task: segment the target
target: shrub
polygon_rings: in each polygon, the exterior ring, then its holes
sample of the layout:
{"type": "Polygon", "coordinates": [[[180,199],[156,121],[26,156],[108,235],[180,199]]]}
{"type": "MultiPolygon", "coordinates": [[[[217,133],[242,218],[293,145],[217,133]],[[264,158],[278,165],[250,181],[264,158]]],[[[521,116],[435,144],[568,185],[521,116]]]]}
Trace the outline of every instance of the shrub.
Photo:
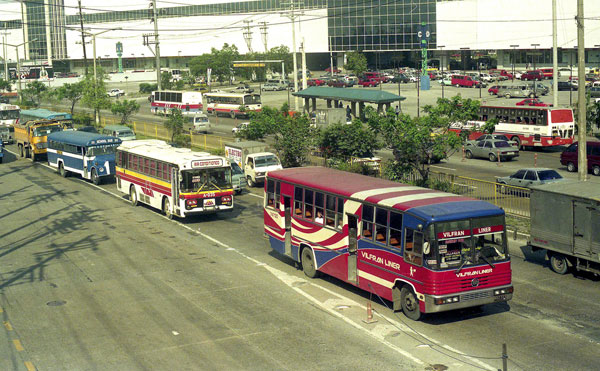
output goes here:
{"type": "Polygon", "coordinates": [[[140,83],[139,86],[139,92],[142,93],[152,93],[152,91],[154,91],[158,89],[158,86],[155,82],[154,84],[148,83],[140,83]]]}

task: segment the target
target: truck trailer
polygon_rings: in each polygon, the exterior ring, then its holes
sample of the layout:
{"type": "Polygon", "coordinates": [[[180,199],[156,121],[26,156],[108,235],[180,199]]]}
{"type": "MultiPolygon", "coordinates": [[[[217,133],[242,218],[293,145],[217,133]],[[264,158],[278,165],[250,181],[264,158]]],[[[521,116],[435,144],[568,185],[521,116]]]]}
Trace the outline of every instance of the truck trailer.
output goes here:
{"type": "Polygon", "coordinates": [[[570,181],[553,183],[532,187],[530,202],[531,228],[529,244],[533,250],[546,249],[551,268],[555,273],[564,274],[573,269],[600,274],[600,187],[597,183],[570,181]]]}

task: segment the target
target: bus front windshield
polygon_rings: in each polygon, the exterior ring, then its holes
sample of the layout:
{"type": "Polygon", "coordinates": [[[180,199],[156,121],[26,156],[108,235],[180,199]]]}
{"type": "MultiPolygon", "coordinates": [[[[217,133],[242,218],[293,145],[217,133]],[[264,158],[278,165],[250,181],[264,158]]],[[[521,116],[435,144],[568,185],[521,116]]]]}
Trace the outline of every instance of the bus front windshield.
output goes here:
{"type": "Polygon", "coordinates": [[[114,154],[118,145],[107,145],[103,146],[96,146],[88,147],[87,151],[87,155],[88,157],[97,156],[103,155],[114,154]]]}
{"type": "Polygon", "coordinates": [[[260,95],[247,95],[245,96],[244,97],[244,104],[248,105],[261,104],[261,99],[260,95]]]}
{"type": "Polygon", "coordinates": [[[42,137],[54,132],[62,131],[62,127],[59,124],[55,125],[45,126],[34,128],[33,135],[33,136],[38,137],[42,137]]]}
{"type": "Polygon", "coordinates": [[[5,120],[9,120],[18,119],[20,115],[20,111],[18,110],[3,110],[1,111],[0,112],[0,119],[5,120]]]}
{"type": "Polygon", "coordinates": [[[437,237],[437,255],[432,249],[432,253],[426,260],[432,268],[446,269],[450,268],[461,269],[466,266],[489,264],[507,260],[508,258],[503,216],[490,217],[439,223],[435,225],[435,233],[437,237]]]}
{"type": "Polygon", "coordinates": [[[231,170],[230,166],[225,168],[194,169],[192,170],[182,171],[182,179],[180,187],[181,192],[185,193],[211,191],[217,191],[232,188],[231,174],[231,170]]]}

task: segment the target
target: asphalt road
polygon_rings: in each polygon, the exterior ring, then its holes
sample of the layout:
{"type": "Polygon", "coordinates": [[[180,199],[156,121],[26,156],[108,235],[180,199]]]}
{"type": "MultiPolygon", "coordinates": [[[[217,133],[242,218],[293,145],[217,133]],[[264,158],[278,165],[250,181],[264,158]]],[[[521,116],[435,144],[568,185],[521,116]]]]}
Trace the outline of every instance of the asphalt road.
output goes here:
{"type": "Polygon", "coordinates": [[[102,370],[189,369],[288,369],[404,369],[495,370],[501,367],[501,346],[507,343],[510,370],[595,370],[600,349],[600,295],[597,279],[591,276],[557,275],[548,269],[542,255],[531,253],[522,241],[511,241],[515,295],[511,303],[429,316],[422,322],[410,322],[400,313],[395,314],[373,297],[376,323],[365,324],[368,294],[331,278],[310,280],[287,259],[271,252],[262,234],[261,189],[253,189],[237,198],[234,213],[171,221],[145,206],[131,207],[112,183],[96,187],[75,177],[62,178],[42,164],[9,156],[0,167],[0,249],[1,306],[4,325],[0,349],[0,368],[51,370],[76,369],[102,370]]]}

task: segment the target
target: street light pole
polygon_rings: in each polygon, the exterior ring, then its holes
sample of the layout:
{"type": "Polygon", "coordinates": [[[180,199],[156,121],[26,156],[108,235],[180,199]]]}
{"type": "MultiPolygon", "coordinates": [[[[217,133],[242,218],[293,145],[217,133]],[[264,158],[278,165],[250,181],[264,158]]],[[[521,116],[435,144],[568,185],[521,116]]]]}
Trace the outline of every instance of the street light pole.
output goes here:
{"type": "Polygon", "coordinates": [[[462,47],[459,49],[463,51],[462,53],[461,51],[461,56],[463,67],[463,75],[466,75],[466,50],[468,50],[471,48],[467,47],[462,47]]]}
{"type": "MultiPolygon", "coordinates": [[[[534,47],[534,52],[532,57],[533,63],[533,71],[536,71],[537,47],[541,44],[533,43],[530,45],[534,47]]],[[[536,95],[537,97],[536,91],[537,83],[535,77],[534,80],[534,95],[536,95]]]]}
{"type": "MultiPolygon", "coordinates": [[[[443,58],[443,51],[440,56],[440,62],[441,76],[442,94],[442,99],[444,99],[444,86],[443,79],[444,81],[443,70],[443,65],[444,67],[443,58]]],[[[438,48],[442,50],[446,46],[444,45],[438,45],[438,48]]]]}
{"type": "MultiPolygon", "coordinates": [[[[3,42],[3,45],[8,46],[14,47],[16,50],[17,66],[17,70],[16,72],[18,80],[18,86],[17,84],[19,100],[20,99],[22,99],[21,94],[22,89],[21,82],[20,66],[19,49],[20,46],[23,46],[29,43],[37,41],[37,38],[22,43],[17,45],[9,44],[3,42]]],[[[8,76],[5,76],[7,80],[8,82],[8,76]]]]}
{"type": "Polygon", "coordinates": [[[512,71],[512,79],[514,82],[515,74],[516,54],[516,48],[520,46],[518,45],[511,45],[509,46],[513,48],[512,71]]]}

